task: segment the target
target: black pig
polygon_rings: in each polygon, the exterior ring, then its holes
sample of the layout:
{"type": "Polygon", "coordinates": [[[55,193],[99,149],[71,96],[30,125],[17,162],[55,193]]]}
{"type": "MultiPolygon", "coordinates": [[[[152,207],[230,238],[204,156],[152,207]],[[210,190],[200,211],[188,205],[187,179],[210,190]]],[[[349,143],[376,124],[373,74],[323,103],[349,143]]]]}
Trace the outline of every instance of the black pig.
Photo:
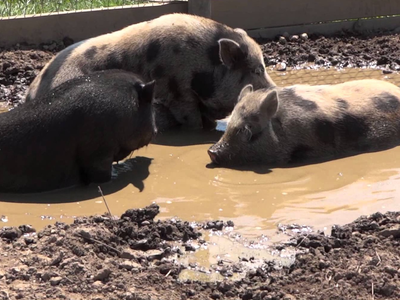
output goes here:
{"type": "Polygon", "coordinates": [[[71,186],[76,184],[103,183],[111,180],[112,162],[121,160],[133,151],[149,144],[156,130],[154,124],[152,104],[155,82],[144,83],[141,78],[134,74],[119,70],[98,71],[88,75],[84,75],[65,82],[43,96],[40,100],[23,105],[0,115],[0,192],[17,192],[22,193],[47,191],[71,186]]]}

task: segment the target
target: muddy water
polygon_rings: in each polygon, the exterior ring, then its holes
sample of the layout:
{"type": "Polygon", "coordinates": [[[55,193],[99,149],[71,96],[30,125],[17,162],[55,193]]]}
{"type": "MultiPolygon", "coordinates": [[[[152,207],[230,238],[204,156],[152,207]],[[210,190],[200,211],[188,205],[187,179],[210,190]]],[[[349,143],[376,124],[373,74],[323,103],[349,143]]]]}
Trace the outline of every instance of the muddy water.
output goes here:
{"type": "MultiPolygon", "coordinates": [[[[398,210],[397,202],[400,197],[400,147],[386,151],[361,155],[328,162],[300,167],[268,170],[262,167],[257,170],[242,171],[219,168],[208,168],[209,158],[206,151],[211,144],[219,139],[221,132],[207,133],[198,133],[179,131],[159,136],[153,144],[134,153],[138,157],[130,159],[125,163],[117,166],[118,179],[101,186],[102,191],[112,213],[118,215],[130,208],[142,207],[153,202],[159,203],[162,211],[160,218],[175,216],[188,221],[214,219],[233,220],[237,231],[249,238],[264,234],[271,236],[279,223],[294,223],[311,225],[319,229],[326,229],[333,224],[351,221],[360,215],[377,211],[398,210]]],[[[56,221],[72,222],[74,216],[102,213],[107,209],[96,185],[86,188],[73,188],[55,192],[36,195],[0,195],[0,216],[4,223],[0,224],[9,226],[27,223],[39,228],[56,221]]],[[[324,71],[303,70],[281,73],[270,72],[277,85],[287,85],[297,83],[324,84],[342,82],[353,79],[368,78],[384,79],[400,84],[400,74],[383,75],[381,70],[337,70],[324,71]]],[[[224,129],[224,122],[220,122],[219,128],[224,129]]]]}

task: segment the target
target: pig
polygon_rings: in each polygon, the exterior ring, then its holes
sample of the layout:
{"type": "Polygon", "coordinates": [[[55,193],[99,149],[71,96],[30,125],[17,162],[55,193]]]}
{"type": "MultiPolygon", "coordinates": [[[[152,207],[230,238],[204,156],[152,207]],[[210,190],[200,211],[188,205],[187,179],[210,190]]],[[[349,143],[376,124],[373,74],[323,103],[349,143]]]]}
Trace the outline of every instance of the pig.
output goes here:
{"type": "Polygon", "coordinates": [[[53,88],[70,79],[99,70],[111,69],[121,69],[139,74],[147,81],[157,80],[154,105],[156,124],[159,131],[164,131],[177,126],[183,126],[187,128],[199,128],[214,129],[216,124],[215,120],[222,119],[231,113],[241,90],[245,85],[250,84],[256,89],[274,86],[274,83],[266,72],[262,52],[259,45],[240,28],[234,29],[210,19],[182,13],[173,13],[145,22],[134,24],[117,31],[88,39],[71,45],[60,52],[47,64],[30,85],[25,100],[27,102],[35,100],[53,88]]]}
{"type": "Polygon", "coordinates": [[[364,80],[356,80],[333,85],[297,85],[255,90],[250,84],[243,88],[225,131],[221,139],[207,150],[213,165],[230,166],[239,166],[257,164],[276,166],[283,166],[293,163],[307,163],[312,160],[327,160],[369,152],[384,150],[398,145],[400,141],[400,88],[386,81],[368,79],[364,80]]]}
{"type": "Polygon", "coordinates": [[[95,183],[100,184],[111,180],[113,162],[120,161],[133,151],[149,144],[156,132],[152,105],[155,85],[154,81],[146,82],[134,73],[118,70],[106,70],[76,77],[61,84],[35,101],[21,105],[10,111],[0,114],[0,193],[37,193],[69,187],[75,185],[95,183]]]}

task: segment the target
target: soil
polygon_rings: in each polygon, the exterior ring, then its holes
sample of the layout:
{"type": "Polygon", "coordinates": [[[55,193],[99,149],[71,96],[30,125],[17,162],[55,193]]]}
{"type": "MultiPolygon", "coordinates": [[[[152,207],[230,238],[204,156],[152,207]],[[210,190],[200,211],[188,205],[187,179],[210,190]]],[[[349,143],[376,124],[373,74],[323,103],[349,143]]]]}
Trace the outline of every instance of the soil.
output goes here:
{"type": "MultiPolygon", "coordinates": [[[[281,267],[276,263],[265,261],[258,268],[243,267],[243,259],[226,265],[226,269],[243,273],[243,278],[235,281],[229,278],[229,272],[225,272],[225,280],[210,282],[178,279],[180,272],[188,267],[177,260],[186,251],[196,251],[192,243],[206,244],[202,237],[206,231],[225,230],[226,226],[233,226],[232,222],[218,221],[195,225],[177,220],[154,220],[160,209],[154,204],[142,209],[126,211],[120,218],[113,218],[108,215],[78,218],[71,225],[57,223],[37,232],[29,225],[5,228],[0,231],[0,299],[175,299],[392,299],[400,299],[400,259],[400,213],[375,214],[368,217],[364,216],[347,225],[334,227],[330,236],[317,232],[294,236],[286,243],[272,246],[268,251],[281,252],[290,247],[296,249],[295,259],[293,265],[281,267]]],[[[225,262],[220,260],[219,265],[224,266],[225,262]]]]}
{"type": "MultiPolygon", "coordinates": [[[[363,67],[380,68],[388,73],[400,70],[400,34],[381,34],[372,36],[342,33],[338,35],[329,37],[311,35],[305,39],[300,36],[295,36],[272,40],[258,40],[264,52],[264,59],[267,66],[281,70],[288,68],[303,68],[350,67],[363,67]]],[[[19,44],[10,49],[0,49],[0,101],[6,101],[10,104],[18,105],[23,98],[26,90],[35,77],[49,60],[58,52],[74,42],[66,37],[63,41],[37,46],[23,44],[19,44]]]]}
{"type": "MultiPolygon", "coordinates": [[[[287,267],[268,261],[252,266],[252,261],[238,260],[230,263],[221,260],[212,272],[218,272],[226,278],[222,281],[208,282],[180,279],[179,275],[187,266],[178,259],[188,252],[198,251],[194,244],[208,245],[203,238],[208,231],[223,231],[234,224],[217,221],[204,224],[193,224],[177,220],[154,220],[160,210],[156,204],[143,209],[129,210],[116,220],[109,215],[77,218],[72,225],[57,223],[39,232],[27,224],[14,228],[2,228],[0,232],[0,299],[237,299],[400,299],[400,212],[364,216],[349,224],[342,226],[334,226],[331,235],[326,236],[322,233],[294,234],[288,243],[271,245],[268,251],[285,254],[287,249],[295,249],[294,263],[287,267]],[[233,280],[232,273],[241,273],[241,279],[233,280]]],[[[282,38],[270,41],[258,41],[262,46],[266,63],[271,67],[288,68],[363,67],[382,68],[386,73],[400,69],[400,50],[399,35],[353,36],[344,33],[339,36],[328,37],[318,36],[282,38]]],[[[13,105],[18,105],[30,83],[47,62],[59,51],[73,42],[67,38],[62,41],[36,47],[29,45],[17,45],[12,49],[0,49],[0,100],[13,105]]],[[[288,227],[282,234],[291,233],[288,227]]]]}

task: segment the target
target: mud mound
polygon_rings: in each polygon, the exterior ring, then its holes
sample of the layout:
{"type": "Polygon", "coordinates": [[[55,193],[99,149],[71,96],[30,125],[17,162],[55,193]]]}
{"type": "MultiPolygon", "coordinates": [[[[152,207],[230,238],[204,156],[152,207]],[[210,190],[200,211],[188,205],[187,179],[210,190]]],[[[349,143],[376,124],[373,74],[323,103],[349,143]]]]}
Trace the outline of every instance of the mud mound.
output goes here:
{"type": "MultiPolygon", "coordinates": [[[[150,295],[162,285],[167,274],[171,279],[176,277],[181,267],[162,259],[181,252],[179,248],[170,246],[167,241],[185,241],[197,238],[201,235],[186,222],[176,221],[155,222],[154,218],[159,212],[158,205],[152,205],[143,209],[126,211],[117,221],[106,215],[75,219],[72,225],[57,223],[44,229],[36,234],[34,229],[29,226],[21,226],[17,228],[3,228],[0,233],[1,238],[0,275],[0,299],[43,299],[47,298],[58,299],[140,299],[135,289],[142,295],[150,295]]],[[[175,294],[174,288],[169,287],[169,294],[175,294]]]]}
{"type": "MultiPolygon", "coordinates": [[[[0,299],[190,299],[400,299],[399,271],[400,213],[375,214],[369,217],[361,217],[349,225],[333,227],[331,236],[315,233],[297,236],[286,244],[274,246],[269,250],[277,252],[294,247],[299,251],[291,267],[283,267],[267,262],[256,269],[247,269],[244,279],[234,281],[228,278],[220,282],[180,281],[179,274],[184,267],[172,258],[181,256],[186,241],[198,239],[201,234],[188,223],[174,220],[162,221],[153,220],[160,210],[156,204],[143,209],[129,210],[116,220],[107,215],[76,219],[72,225],[57,223],[37,233],[29,225],[16,228],[3,228],[0,232],[0,299]]],[[[216,221],[203,224],[200,228],[220,229],[234,225],[216,221]]]]}

